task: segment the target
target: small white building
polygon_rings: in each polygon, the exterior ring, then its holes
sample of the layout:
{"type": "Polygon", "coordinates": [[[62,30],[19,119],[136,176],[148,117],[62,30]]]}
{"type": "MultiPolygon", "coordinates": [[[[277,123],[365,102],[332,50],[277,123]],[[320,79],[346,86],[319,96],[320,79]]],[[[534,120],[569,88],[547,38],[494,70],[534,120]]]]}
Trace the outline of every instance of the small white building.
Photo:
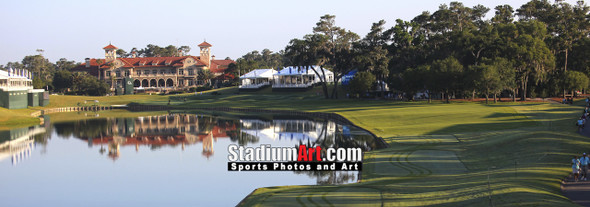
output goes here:
{"type": "Polygon", "coordinates": [[[46,106],[49,102],[49,95],[42,89],[33,89],[32,78],[32,73],[23,69],[8,69],[8,71],[0,70],[0,107],[11,109],[18,109],[27,108],[27,106],[35,107],[36,106],[46,106]]]}
{"type": "Polygon", "coordinates": [[[320,77],[326,77],[326,82],[333,82],[334,78],[333,72],[326,69],[322,69],[318,66],[311,66],[307,67],[299,66],[289,66],[284,68],[275,74],[274,77],[273,89],[276,88],[311,88],[314,84],[322,82],[320,77]],[[314,72],[314,69],[318,73],[314,72]]]}
{"type": "Polygon", "coordinates": [[[33,89],[32,81],[31,77],[30,79],[31,73],[28,71],[24,70],[12,69],[8,69],[8,71],[6,71],[0,70],[0,89],[5,90],[3,91],[16,90],[24,90],[33,89]]]}
{"type": "Polygon", "coordinates": [[[255,69],[239,77],[240,79],[240,83],[241,83],[239,87],[241,89],[259,89],[265,86],[271,85],[273,80],[273,75],[278,72],[277,71],[273,69],[255,69]]]}

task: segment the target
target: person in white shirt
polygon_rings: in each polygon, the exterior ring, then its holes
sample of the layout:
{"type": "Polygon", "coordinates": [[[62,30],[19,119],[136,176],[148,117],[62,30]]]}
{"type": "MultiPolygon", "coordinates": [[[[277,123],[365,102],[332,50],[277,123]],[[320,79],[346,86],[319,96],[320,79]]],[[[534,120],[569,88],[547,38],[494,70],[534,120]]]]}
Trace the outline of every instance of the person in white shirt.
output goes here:
{"type": "Polygon", "coordinates": [[[578,180],[579,173],[580,167],[580,161],[577,156],[573,156],[575,157],[572,160],[572,173],[574,177],[575,182],[579,181],[578,180]]]}
{"type": "Polygon", "coordinates": [[[590,161],[590,158],[585,154],[587,153],[583,153],[582,157],[580,158],[581,174],[581,179],[583,180],[587,180],[587,177],[588,165],[590,161]]]}

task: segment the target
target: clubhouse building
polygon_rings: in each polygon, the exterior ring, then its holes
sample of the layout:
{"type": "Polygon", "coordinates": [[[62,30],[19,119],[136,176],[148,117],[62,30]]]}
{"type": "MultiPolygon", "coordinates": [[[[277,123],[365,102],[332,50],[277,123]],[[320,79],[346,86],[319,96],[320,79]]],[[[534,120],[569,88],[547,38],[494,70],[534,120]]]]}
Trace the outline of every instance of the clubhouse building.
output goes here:
{"type": "Polygon", "coordinates": [[[217,77],[223,74],[230,64],[235,62],[232,60],[216,60],[214,55],[212,55],[211,50],[212,45],[207,42],[204,42],[198,45],[200,52],[200,56],[147,57],[138,57],[134,54],[129,58],[118,58],[116,52],[118,48],[111,44],[104,47],[105,55],[105,59],[94,59],[86,58],[85,62],[72,69],[72,71],[86,72],[104,81],[111,86],[111,90],[115,91],[119,94],[131,94],[135,91],[141,91],[182,90],[201,85],[205,82],[198,77],[199,71],[204,70],[208,70],[217,77]]]}

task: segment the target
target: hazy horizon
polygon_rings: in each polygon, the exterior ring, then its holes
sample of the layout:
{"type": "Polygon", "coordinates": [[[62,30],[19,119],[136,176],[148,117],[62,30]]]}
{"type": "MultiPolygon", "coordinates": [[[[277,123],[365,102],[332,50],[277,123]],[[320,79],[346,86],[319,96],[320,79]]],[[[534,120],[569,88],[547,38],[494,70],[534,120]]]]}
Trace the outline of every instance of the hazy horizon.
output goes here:
{"type": "MultiPolygon", "coordinates": [[[[164,2],[151,0],[141,1],[75,1],[61,0],[49,1],[6,1],[0,9],[0,20],[5,28],[1,35],[0,54],[0,65],[4,65],[8,62],[20,62],[25,56],[38,54],[37,49],[44,49],[43,55],[53,63],[61,58],[81,62],[87,57],[94,58],[104,58],[103,47],[110,43],[128,52],[134,47],[144,48],[149,44],[163,46],[172,45],[179,46],[186,45],[191,47],[190,55],[198,55],[197,45],[205,40],[213,45],[212,50],[217,59],[231,58],[235,60],[248,52],[267,48],[275,52],[283,49],[291,39],[301,38],[306,34],[312,33],[312,29],[323,14],[331,14],[336,16],[336,24],[364,37],[373,23],[383,19],[387,21],[386,28],[392,27],[397,19],[410,20],[424,11],[434,12],[442,4],[448,4],[452,1],[444,0],[410,1],[369,1],[365,4],[361,4],[357,1],[327,1],[315,2],[307,0],[294,2],[272,1],[230,1],[202,2],[173,0],[164,2]]],[[[506,0],[474,1],[459,1],[469,7],[481,4],[491,9],[486,19],[493,17],[495,5],[510,4],[515,10],[529,0],[510,1],[506,0]]],[[[567,0],[571,5],[575,4],[576,0],[567,0]]]]}

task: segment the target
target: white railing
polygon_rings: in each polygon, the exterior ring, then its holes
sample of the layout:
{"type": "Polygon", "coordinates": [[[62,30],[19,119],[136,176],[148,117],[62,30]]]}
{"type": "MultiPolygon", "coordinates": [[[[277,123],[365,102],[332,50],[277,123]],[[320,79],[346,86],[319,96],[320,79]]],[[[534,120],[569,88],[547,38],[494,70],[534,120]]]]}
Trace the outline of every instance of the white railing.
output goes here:
{"type": "Polygon", "coordinates": [[[306,84],[275,84],[271,87],[276,88],[306,88],[312,86],[312,83],[308,83],[306,84]]]}
{"type": "Polygon", "coordinates": [[[246,88],[250,89],[253,88],[259,88],[267,85],[271,85],[270,84],[269,82],[265,82],[265,83],[254,84],[240,85],[239,88],[246,88]]]}

